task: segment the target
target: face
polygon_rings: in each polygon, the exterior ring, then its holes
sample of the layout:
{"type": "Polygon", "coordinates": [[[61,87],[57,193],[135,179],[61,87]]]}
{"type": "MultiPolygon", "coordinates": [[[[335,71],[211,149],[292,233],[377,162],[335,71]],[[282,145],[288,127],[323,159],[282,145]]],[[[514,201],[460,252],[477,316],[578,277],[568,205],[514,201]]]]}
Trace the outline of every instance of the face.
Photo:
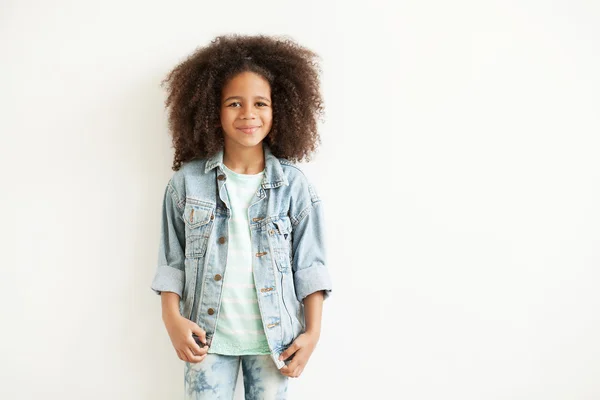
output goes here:
{"type": "Polygon", "coordinates": [[[225,148],[247,148],[259,146],[270,130],[272,125],[272,108],[270,84],[261,76],[252,72],[243,72],[231,79],[223,88],[221,98],[220,124],[224,134],[225,148]]]}

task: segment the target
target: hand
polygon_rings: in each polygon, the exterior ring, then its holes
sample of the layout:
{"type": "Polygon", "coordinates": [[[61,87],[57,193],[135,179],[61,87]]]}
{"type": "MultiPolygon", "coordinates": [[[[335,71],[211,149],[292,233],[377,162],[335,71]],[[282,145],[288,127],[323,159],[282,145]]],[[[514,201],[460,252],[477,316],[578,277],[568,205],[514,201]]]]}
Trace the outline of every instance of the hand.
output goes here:
{"type": "Polygon", "coordinates": [[[290,347],[280,354],[279,360],[285,360],[294,354],[294,358],[286,365],[280,369],[281,374],[293,378],[299,377],[307,363],[309,358],[314,350],[319,338],[317,334],[306,332],[299,335],[290,346],[290,347]]]}
{"type": "Polygon", "coordinates": [[[163,319],[173,345],[179,358],[184,361],[195,363],[201,362],[206,356],[208,350],[208,346],[201,347],[197,344],[191,334],[195,333],[203,344],[206,344],[206,332],[195,323],[188,319],[180,315],[172,315],[163,319]]]}

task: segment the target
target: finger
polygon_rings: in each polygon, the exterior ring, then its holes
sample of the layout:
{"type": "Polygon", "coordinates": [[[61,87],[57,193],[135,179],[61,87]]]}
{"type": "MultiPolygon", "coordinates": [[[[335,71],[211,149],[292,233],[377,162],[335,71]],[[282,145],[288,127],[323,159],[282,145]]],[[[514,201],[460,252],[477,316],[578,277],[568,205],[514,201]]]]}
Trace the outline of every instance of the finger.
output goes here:
{"type": "Polygon", "coordinates": [[[177,352],[179,356],[182,361],[189,362],[188,358],[187,357],[183,351],[179,350],[177,350],[177,352]]]}
{"type": "Polygon", "coordinates": [[[189,360],[189,362],[196,363],[197,363],[203,360],[205,356],[206,355],[195,355],[190,348],[185,349],[185,353],[189,360]]]}
{"type": "Polygon", "coordinates": [[[291,375],[297,367],[298,367],[299,363],[298,359],[295,358],[287,365],[288,371],[291,375]]]}
{"type": "Polygon", "coordinates": [[[201,327],[194,323],[191,328],[192,333],[195,333],[203,344],[206,344],[206,333],[201,327]]]}
{"type": "Polygon", "coordinates": [[[187,342],[188,346],[193,352],[194,354],[198,355],[205,354],[207,351],[208,347],[206,346],[200,347],[193,338],[194,337],[190,337],[187,342]]]}
{"type": "Polygon", "coordinates": [[[198,352],[191,348],[189,349],[191,350],[193,355],[199,356],[203,356],[207,355],[208,351],[208,347],[205,346],[205,347],[200,348],[200,349],[198,352]]]}
{"type": "Polygon", "coordinates": [[[301,369],[301,366],[297,366],[294,370],[292,374],[293,377],[299,377],[301,369]]]}
{"type": "Polygon", "coordinates": [[[180,360],[185,361],[185,360],[182,354],[179,350],[176,350],[176,352],[180,360]]]}
{"type": "Polygon", "coordinates": [[[298,345],[294,343],[283,352],[281,354],[281,360],[286,360],[294,354],[298,349],[298,345]]]}
{"type": "Polygon", "coordinates": [[[289,376],[289,369],[287,365],[283,367],[280,370],[281,374],[285,376],[289,376]]]}
{"type": "Polygon", "coordinates": [[[289,376],[294,378],[297,377],[296,373],[298,369],[299,366],[297,365],[291,365],[290,363],[289,368],[289,376]]]}
{"type": "Polygon", "coordinates": [[[197,355],[197,359],[196,363],[200,363],[201,362],[206,358],[207,354],[202,355],[198,356],[197,355]]]}
{"type": "Polygon", "coordinates": [[[288,350],[285,351],[280,354],[279,360],[281,361],[285,361],[288,357],[289,359],[289,354],[288,350]]]}

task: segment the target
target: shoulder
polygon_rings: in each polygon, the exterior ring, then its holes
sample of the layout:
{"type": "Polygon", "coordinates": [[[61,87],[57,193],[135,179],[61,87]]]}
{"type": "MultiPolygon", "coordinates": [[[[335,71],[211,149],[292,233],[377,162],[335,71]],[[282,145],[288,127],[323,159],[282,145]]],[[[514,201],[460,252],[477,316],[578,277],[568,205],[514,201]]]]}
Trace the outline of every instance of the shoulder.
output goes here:
{"type": "Polygon", "coordinates": [[[174,172],[173,177],[178,178],[189,176],[196,176],[204,173],[204,171],[207,160],[206,158],[202,158],[198,159],[195,159],[185,162],[181,165],[180,169],[174,172]]]}
{"type": "Polygon", "coordinates": [[[188,161],[182,164],[178,170],[173,172],[168,182],[167,186],[177,193],[178,196],[185,197],[186,187],[187,182],[198,179],[200,176],[204,175],[204,171],[207,160],[203,158],[201,159],[196,159],[188,161]]]}
{"type": "Polygon", "coordinates": [[[290,190],[298,195],[306,197],[313,203],[320,201],[314,182],[312,180],[299,165],[288,160],[279,158],[279,159],[283,172],[287,179],[290,187],[290,190]]]}

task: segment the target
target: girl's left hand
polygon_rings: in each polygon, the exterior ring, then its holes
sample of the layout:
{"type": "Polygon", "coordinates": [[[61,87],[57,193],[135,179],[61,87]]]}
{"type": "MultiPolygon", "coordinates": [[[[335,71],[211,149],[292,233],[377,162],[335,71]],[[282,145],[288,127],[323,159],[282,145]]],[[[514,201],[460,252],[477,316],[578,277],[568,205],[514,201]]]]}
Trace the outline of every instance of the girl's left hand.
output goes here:
{"type": "Polygon", "coordinates": [[[298,336],[290,346],[280,355],[279,360],[285,360],[294,354],[294,357],[289,364],[281,368],[280,371],[283,375],[294,378],[299,377],[307,363],[309,358],[314,350],[319,338],[317,334],[305,332],[298,336]]]}

